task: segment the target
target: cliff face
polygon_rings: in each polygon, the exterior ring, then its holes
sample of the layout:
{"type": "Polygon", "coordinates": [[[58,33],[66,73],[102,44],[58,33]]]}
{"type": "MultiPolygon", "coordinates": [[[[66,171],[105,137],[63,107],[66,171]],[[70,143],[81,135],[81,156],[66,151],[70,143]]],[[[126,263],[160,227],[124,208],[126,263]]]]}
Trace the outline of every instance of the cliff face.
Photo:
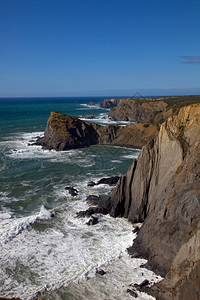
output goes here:
{"type": "Polygon", "coordinates": [[[168,104],[163,101],[141,102],[138,101],[140,100],[126,99],[122,99],[117,106],[111,109],[109,114],[113,119],[117,120],[121,120],[139,122],[157,123],[161,123],[170,115],[170,111],[168,112],[167,113],[167,108],[168,104]]]}
{"type": "Polygon", "coordinates": [[[38,139],[36,143],[37,145],[41,145],[44,149],[53,149],[57,151],[64,151],[70,149],[80,148],[85,147],[92,145],[98,144],[105,145],[113,145],[133,147],[141,147],[147,142],[149,138],[157,136],[159,128],[156,124],[133,124],[125,127],[123,126],[112,125],[102,126],[95,124],[83,121],[77,118],[62,114],[54,112],[52,112],[48,121],[44,136],[44,137],[38,139]]]}
{"type": "Polygon", "coordinates": [[[120,98],[117,98],[113,99],[104,99],[103,103],[100,103],[100,107],[105,108],[112,108],[118,105],[121,100],[120,98]]]}
{"type": "Polygon", "coordinates": [[[53,149],[58,151],[79,148],[84,147],[98,143],[98,137],[97,130],[99,126],[95,124],[90,124],[92,123],[82,121],[77,118],[55,112],[52,112],[48,120],[47,125],[45,132],[44,137],[39,139],[35,144],[42,145],[44,149],[53,149]]]}
{"type": "Polygon", "coordinates": [[[166,122],[161,125],[160,131],[157,139],[151,142],[143,148],[138,160],[133,163],[126,175],[120,179],[110,198],[110,213],[114,216],[124,216],[133,222],[144,222],[134,243],[129,252],[133,254],[140,254],[148,259],[148,266],[166,277],[163,281],[152,288],[152,293],[159,299],[191,299],[195,300],[199,299],[200,263],[200,157],[200,104],[182,107],[178,114],[169,118],[166,122]]]}

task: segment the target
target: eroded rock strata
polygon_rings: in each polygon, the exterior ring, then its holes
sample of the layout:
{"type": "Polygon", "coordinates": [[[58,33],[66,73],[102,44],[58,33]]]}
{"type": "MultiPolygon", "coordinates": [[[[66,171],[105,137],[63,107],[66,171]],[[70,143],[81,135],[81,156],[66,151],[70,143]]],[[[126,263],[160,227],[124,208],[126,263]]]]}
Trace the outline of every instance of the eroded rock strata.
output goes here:
{"type": "Polygon", "coordinates": [[[100,102],[100,107],[105,108],[111,108],[117,106],[121,100],[121,98],[115,98],[113,99],[104,99],[104,100],[101,104],[100,102]]]}
{"type": "Polygon", "coordinates": [[[41,145],[44,149],[53,149],[57,151],[62,151],[79,148],[87,147],[91,145],[101,144],[102,145],[114,145],[141,148],[147,142],[149,138],[157,136],[160,127],[156,124],[149,124],[145,123],[137,124],[132,124],[128,126],[109,125],[103,126],[80,120],[79,118],[73,117],[63,114],[55,112],[52,112],[48,120],[46,129],[43,137],[38,139],[36,143],[37,145],[41,145]]]}
{"type": "MultiPolygon", "coordinates": [[[[115,120],[139,122],[156,123],[162,123],[169,117],[175,114],[177,114],[180,108],[187,105],[196,103],[200,103],[200,96],[165,96],[167,97],[162,97],[132,98],[128,99],[126,98],[116,99],[117,100],[115,107],[111,107],[109,115],[115,120]]],[[[114,101],[115,99],[111,99],[114,101]]]]}
{"type": "Polygon", "coordinates": [[[159,133],[158,138],[149,142],[147,146],[144,146],[137,160],[133,162],[126,175],[119,180],[109,200],[109,207],[111,216],[123,216],[128,218],[132,222],[144,222],[133,245],[129,250],[129,254],[140,255],[148,259],[148,267],[165,277],[163,281],[155,285],[151,288],[151,292],[158,300],[163,299],[184,300],[189,299],[198,300],[200,296],[200,203],[200,104],[195,104],[181,108],[178,114],[168,118],[161,126],[159,133]]]}

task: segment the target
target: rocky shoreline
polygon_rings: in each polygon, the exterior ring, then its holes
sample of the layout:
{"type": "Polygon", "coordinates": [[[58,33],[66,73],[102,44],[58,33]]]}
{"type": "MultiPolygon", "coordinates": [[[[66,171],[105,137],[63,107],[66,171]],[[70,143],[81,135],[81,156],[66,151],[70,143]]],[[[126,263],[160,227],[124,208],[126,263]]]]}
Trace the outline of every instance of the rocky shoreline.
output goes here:
{"type": "Polygon", "coordinates": [[[62,151],[79,148],[87,147],[91,145],[110,145],[130,147],[137,148],[142,148],[146,144],[150,137],[155,138],[159,131],[159,125],[157,124],[142,123],[132,124],[127,126],[111,125],[102,126],[92,123],[80,120],[79,118],[55,112],[52,112],[48,120],[46,129],[43,137],[38,139],[35,144],[43,147],[43,149],[62,151]]]}
{"type": "MultiPolygon", "coordinates": [[[[157,300],[184,300],[189,299],[198,300],[200,293],[200,258],[199,254],[200,244],[200,233],[199,229],[200,221],[200,110],[200,104],[187,105],[187,96],[184,103],[169,106],[163,99],[158,100],[159,104],[154,100],[147,103],[142,102],[137,113],[140,117],[140,121],[147,120],[152,123],[138,123],[123,127],[115,125],[102,126],[82,121],[77,118],[53,112],[48,121],[44,137],[39,139],[36,143],[46,149],[53,149],[57,151],[85,147],[92,145],[113,145],[141,147],[142,151],[139,156],[130,167],[126,175],[120,178],[110,197],[105,200],[93,198],[87,199],[90,206],[87,211],[77,213],[78,217],[86,216],[91,217],[96,213],[108,213],[114,217],[124,217],[133,223],[143,222],[142,226],[138,231],[138,235],[132,247],[128,250],[130,255],[134,257],[143,257],[148,259],[147,267],[165,278],[150,288],[148,284],[138,287],[143,291],[155,296],[157,300]],[[152,120],[152,110],[157,112],[152,120]],[[154,110],[156,106],[159,110],[154,110]]],[[[113,109],[119,109],[124,101],[119,102],[113,109]]],[[[99,220],[91,219],[90,226],[99,220]]],[[[200,103],[200,97],[195,101],[200,103]]]]}

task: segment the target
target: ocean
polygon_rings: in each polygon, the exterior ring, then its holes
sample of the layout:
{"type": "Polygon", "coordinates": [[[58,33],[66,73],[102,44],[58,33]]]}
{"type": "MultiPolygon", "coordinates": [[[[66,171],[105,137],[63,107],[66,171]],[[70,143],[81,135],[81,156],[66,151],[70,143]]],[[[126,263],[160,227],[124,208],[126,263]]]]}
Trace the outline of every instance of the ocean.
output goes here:
{"type": "MultiPolygon", "coordinates": [[[[91,98],[0,98],[0,247],[0,297],[19,297],[24,300],[33,299],[40,296],[44,299],[83,300],[103,299],[118,300],[133,299],[126,291],[130,283],[139,283],[146,279],[157,282],[160,278],[150,271],[140,267],[146,260],[140,259],[131,259],[128,255],[126,250],[132,243],[135,236],[132,232],[133,226],[126,219],[100,215],[98,224],[88,227],[86,218],[76,218],[76,212],[87,209],[86,197],[91,194],[108,197],[113,188],[105,184],[92,187],[86,186],[89,181],[97,181],[103,177],[125,174],[132,162],[139,155],[139,150],[119,147],[103,146],[98,146],[61,152],[42,150],[40,146],[29,146],[37,137],[43,135],[50,112],[54,111],[80,117],[85,121],[85,115],[94,114],[95,118],[91,121],[102,125],[118,123],[107,118],[109,110],[100,108],[99,103],[103,101],[103,97],[91,98]],[[64,187],[71,186],[78,190],[78,195],[73,197],[64,187]],[[102,268],[106,273],[103,277],[95,272],[102,268]],[[93,100],[96,105],[87,105],[93,100]]],[[[153,298],[143,293],[139,293],[139,299],[147,300],[153,298]]],[[[119,122],[123,126],[128,122],[119,122]]]]}

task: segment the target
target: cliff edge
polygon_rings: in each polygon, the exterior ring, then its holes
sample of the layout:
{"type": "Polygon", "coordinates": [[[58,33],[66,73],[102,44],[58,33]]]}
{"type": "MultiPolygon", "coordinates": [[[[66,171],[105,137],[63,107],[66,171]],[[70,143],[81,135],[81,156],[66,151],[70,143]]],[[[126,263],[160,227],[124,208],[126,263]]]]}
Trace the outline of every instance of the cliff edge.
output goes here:
{"type": "Polygon", "coordinates": [[[83,121],[76,117],[71,117],[71,116],[55,112],[52,112],[48,120],[44,136],[36,141],[36,145],[41,145],[45,149],[53,149],[57,151],[62,151],[79,148],[87,147],[91,145],[101,144],[102,145],[111,145],[131,147],[140,148],[145,145],[148,141],[150,137],[156,138],[159,130],[159,126],[155,124],[139,123],[141,124],[133,124],[126,126],[111,125],[101,126],[97,124],[92,123],[83,121]]]}
{"type": "Polygon", "coordinates": [[[120,179],[109,200],[110,215],[115,216],[123,216],[128,218],[132,222],[144,222],[133,245],[129,250],[129,253],[136,256],[140,255],[148,259],[148,267],[165,277],[165,279],[151,288],[151,293],[159,300],[163,299],[184,300],[189,299],[198,300],[200,293],[200,193],[200,104],[194,104],[180,109],[177,115],[168,118],[161,126],[157,139],[149,142],[147,146],[144,146],[137,160],[133,162],[126,175],[120,179]]]}

